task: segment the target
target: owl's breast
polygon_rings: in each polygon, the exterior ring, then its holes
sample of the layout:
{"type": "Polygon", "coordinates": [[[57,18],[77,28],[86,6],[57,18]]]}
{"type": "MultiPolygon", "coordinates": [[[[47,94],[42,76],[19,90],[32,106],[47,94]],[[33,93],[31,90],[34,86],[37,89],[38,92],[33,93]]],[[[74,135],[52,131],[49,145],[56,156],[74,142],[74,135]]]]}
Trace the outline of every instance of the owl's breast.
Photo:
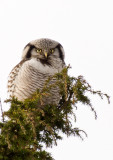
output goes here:
{"type": "MultiPolygon", "coordinates": [[[[14,82],[14,86],[15,86],[13,90],[12,95],[13,96],[17,97],[19,101],[20,100],[23,101],[23,100],[31,97],[34,92],[38,89],[41,91],[43,88],[46,81],[49,77],[49,76],[53,75],[58,72],[58,69],[55,68],[47,65],[44,65],[35,59],[30,59],[32,60],[25,61],[22,65],[19,71],[17,76],[15,78],[14,82]]],[[[59,100],[59,95],[58,90],[59,89],[55,88],[51,90],[52,96],[52,97],[50,96],[48,100],[51,102],[50,100],[55,101],[55,102],[59,100]]]]}

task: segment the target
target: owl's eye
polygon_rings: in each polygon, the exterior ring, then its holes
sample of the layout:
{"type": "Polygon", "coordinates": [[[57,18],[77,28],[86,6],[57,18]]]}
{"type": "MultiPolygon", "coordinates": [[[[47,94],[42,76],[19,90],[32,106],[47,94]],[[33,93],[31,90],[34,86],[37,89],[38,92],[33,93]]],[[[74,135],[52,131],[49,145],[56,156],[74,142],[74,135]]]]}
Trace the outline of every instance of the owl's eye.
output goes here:
{"type": "Polygon", "coordinates": [[[42,49],[38,49],[40,48],[36,49],[37,53],[41,53],[42,51],[42,49]]]}
{"type": "Polygon", "coordinates": [[[55,50],[54,49],[50,49],[50,53],[54,53],[55,50]]]}

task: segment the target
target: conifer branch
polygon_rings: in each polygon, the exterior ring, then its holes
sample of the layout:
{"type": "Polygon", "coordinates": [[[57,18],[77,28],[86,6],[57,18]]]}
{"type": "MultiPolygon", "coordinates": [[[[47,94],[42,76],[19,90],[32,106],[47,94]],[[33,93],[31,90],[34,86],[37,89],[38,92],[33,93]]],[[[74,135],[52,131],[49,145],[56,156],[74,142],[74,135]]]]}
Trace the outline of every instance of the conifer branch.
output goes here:
{"type": "Polygon", "coordinates": [[[3,113],[2,106],[1,108],[3,120],[0,124],[1,133],[0,136],[0,159],[6,159],[10,158],[12,160],[26,160],[30,159],[37,160],[53,160],[52,156],[43,149],[43,145],[46,145],[46,147],[52,147],[53,145],[57,145],[57,141],[63,139],[59,132],[61,132],[69,137],[71,135],[80,137],[83,140],[82,132],[87,138],[86,132],[76,127],[73,127],[71,118],[73,117],[76,123],[76,114],[73,112],[75,107],[77,110],[77,105],[80,101],[84,105],[89,106],[94,113],[96,119],[97,115],[96,112],[92,106],[91,101],[87,95],[86,97],[87,92],[95,95],[96,94],[102,98],[105,97],[108,99],[108,103],[110,102],[108,94],[104,94],[100,91],[94,91],[87,81],[81,76],[76,77],[72,77],[68,75],[68,71],[71,67],[69,66],[64,68],[61,73],[58,73],[53,76],[49,77],[49,78],[45,83],[45,85],[42,91],[37,90],[32,96],[32,98],[27,99],[23,102],[19,101],[14,97],[5,101],[6,103],[10,103],[11,105],[10,109],[6,112],[3,113]],[[59,92],[61,96],[61,99],[58,105],[44,105],[43,101],[46,96],[51,96],[50,90],[55,87],[59,87],[59,92]],[[55,83],[51,84],[49,82],[55,78],[55,83]],[[8,117],[8,121],[4,122],[4,117],[8,117]]]}

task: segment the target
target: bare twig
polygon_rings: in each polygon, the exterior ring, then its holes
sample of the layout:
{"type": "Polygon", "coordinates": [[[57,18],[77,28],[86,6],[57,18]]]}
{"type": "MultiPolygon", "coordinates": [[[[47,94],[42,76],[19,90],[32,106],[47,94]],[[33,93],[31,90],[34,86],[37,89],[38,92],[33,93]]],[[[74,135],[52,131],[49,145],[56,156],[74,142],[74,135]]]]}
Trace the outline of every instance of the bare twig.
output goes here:
{"type": "Polygon", "coordinates": [[[1,112],[2,116],[1,114],[2,118],[2,122],[4,122],[4,118],[2,105],[1,101],[1,97],[0,99],[0,104],[1,112]]]}

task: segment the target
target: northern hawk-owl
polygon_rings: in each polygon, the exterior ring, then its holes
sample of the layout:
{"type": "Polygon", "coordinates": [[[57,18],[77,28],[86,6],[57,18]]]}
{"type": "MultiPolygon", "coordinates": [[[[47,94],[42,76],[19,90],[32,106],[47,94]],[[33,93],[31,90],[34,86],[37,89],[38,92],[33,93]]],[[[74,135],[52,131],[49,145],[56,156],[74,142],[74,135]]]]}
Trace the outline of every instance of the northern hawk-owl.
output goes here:
{"type": "MultiPolygon", "coordinates": [[[[22,55],[22,59],[12,70],[9,75],[8,86],[8,90],[10,98],[11,97],[15,96],[14,97],[18,98],[18,100],[23,101],[26,99],[31,97],[34,92],[38,89],[41,91],[42,90],[47,79],[51,76],[62,71],[62,70],[65,66],[64,57],[64,50],[61,44],[60,43],[50,39],[45,38],[41,38],[43,39],[40,39],[32,41],[26,45],[23,51],[22,55]]],[[[56,88],[51,89],[51,95],[46,100],[46,104],[58,104],[60,100],[59,88],[58,87],[54,87],[56,88]]]]}

